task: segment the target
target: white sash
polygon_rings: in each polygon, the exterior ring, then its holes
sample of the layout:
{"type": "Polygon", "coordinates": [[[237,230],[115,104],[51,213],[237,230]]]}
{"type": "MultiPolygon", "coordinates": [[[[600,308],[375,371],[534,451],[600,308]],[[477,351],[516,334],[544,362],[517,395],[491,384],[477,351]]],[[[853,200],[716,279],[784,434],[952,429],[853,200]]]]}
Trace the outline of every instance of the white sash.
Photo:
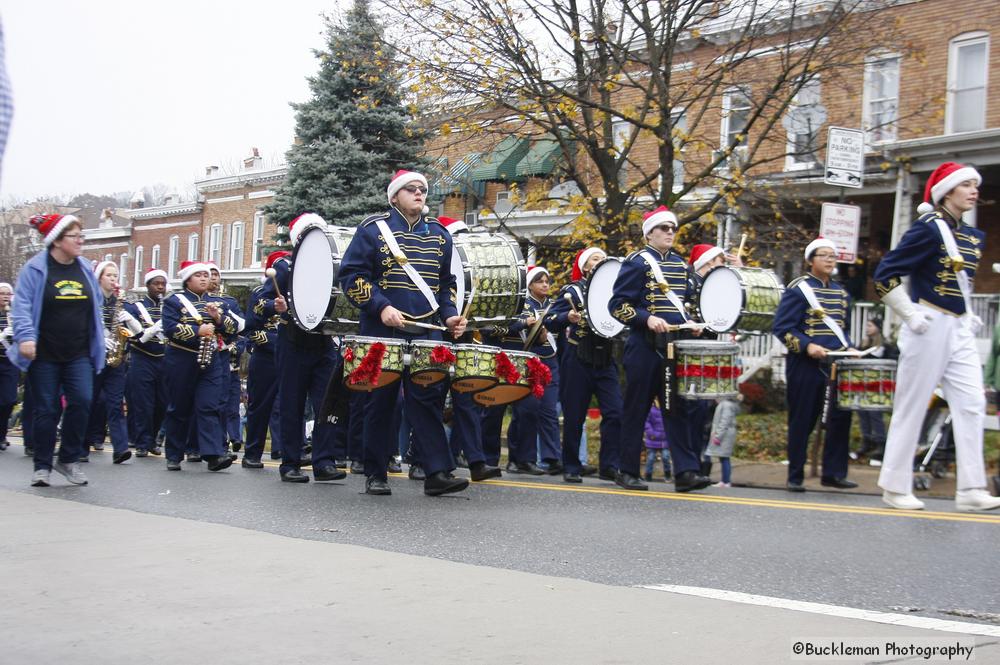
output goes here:
{"type": "Polygon", "coordinates": [[[190,301],[181,293],[176,293],[174,294],[187,312],[191,316],[200,324],[203,322],[203,318],[201,314],[190,301]]]}
{"type": "Polygon", "coordinates": [[[396,261],[425,298],[430,306],[432,312],[437,311],[439,307],[437,300],[430,288],[414,266],[410,263],[395,239],[394,235],[385,221],[380,219],[375,222],[383,236],[390,251],[396,261]]]}
{"type": "Polygon", "coordinates": [[[136,301],[136,305],[141,317],[149,327],[155,324],[151,317],[147,309],[141,301],[136,301]]]}
{"type": "MultiPolygon", "coordinates": [[[[940,216],[935,216],[934,218],[946,249],[949,258],[954,262],[965,263],[961,255],[954,237],[949,226],[940,216]]],[[[966,313],[970,316],[974,315],[971,304],[971,287],[968,275],[963,269],[955,271],[957,280],[965,303],[966,313]]]]}
{"type": "Polygon", "coordinates": [[[640,255],[651,269],[655,280],[657,284],[665,294],[670,303],[676,308],[683,317],[685,322],[689,321],[686,309],[683,303],[673,290],[671,290],[657,261],[650,255],[643,250],[640,255]]]}
{"type": "Polygon", "coordinates": [[[815,292],[805,279],[799,282],[798,287],[804,295],[810,307],[815,310],[824,312],[822,320],[834,333],[844,348],[849,348],[849,344],[840,325],[826,313],[819,302],[815,292]]]}

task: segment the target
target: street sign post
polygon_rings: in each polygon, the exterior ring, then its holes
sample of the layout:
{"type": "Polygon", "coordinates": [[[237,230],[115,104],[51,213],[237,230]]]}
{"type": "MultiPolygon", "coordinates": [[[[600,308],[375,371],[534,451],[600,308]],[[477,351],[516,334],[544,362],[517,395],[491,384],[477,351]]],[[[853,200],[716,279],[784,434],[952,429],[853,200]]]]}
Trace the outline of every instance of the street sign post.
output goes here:
{"type": "Polygon", "coordinates": [[[861,218],[861,207],[854,205],[824,202],[822,204],[820,226],[820,235],[832,241],[837,247],[838,262],[852,263],[857,259],[857,255],[861,218]]]}
{"type": "Polygon", "coordinates": [[[824,182],[831,185],[844,187],[863,188],[865,147],[864,144],[864,132],[860,130],[837,127],[829,127],[824,182]]]}

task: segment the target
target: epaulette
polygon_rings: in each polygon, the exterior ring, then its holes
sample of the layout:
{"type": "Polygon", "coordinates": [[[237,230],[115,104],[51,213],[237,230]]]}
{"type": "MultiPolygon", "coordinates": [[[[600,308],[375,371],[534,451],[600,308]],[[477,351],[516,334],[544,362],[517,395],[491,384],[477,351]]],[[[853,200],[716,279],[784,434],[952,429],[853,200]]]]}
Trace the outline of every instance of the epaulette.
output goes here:
{"type": "Polygon", "coordinates": [[[785,288],[785,290],[789,290],[797,287],[799,283],[806,279],[809,275],[801,275],[790,282],[785,288]]]}
{"type": "Polygon", "coordinates": [[[642,248],[633,251],[625,257],[625,261],[631,260],[633,258],[637,257],[642,252],[644,248],[642,248]]]}
{"type": "Polygon", "coordinates": [[[442,228],[442,229],[446,229],[442,223],[435,217],[425,217],[424,220],[427,223],[431,223],[436,224],[442,228]]]}
{"type": "Polygon", "coordinates": [[[390,212],[387,211],[385,212],[371,215],[365,218],[358,226],[366,226],[379,220],[384,220],[390,218],[390,212]]]}

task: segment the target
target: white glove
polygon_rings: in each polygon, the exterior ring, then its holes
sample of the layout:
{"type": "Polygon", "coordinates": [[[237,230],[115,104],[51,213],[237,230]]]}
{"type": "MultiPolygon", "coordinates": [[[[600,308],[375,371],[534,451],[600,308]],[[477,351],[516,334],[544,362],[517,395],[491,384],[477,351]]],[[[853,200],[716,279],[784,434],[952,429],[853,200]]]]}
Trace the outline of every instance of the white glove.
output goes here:
{"type": "Polygon", "coordinates": [[[0,332],[0,336],[9,341],[13,340],[13,332],[12,327],[8,326],[8,327],[4,328],[2,332],[0,332]]]}
{"type": "Polygon", "coordinates": [[[118,323],[125,323],[131,318],[129,314],[123,309],[117,314],[116,318],[118,323]]]}
{"type": "Polygon", "coordinates": [[[105,337],[105,345],[106,351],[110,352],[112,349],[114,345],[114,341],[113,339],[109,337],[105,337]]]}
{"type": "Polygon", "coordinates": [[[933,319],[930,314],[914,307],[903,287],[899,286],[893,289],[882,297],[882,301],[898,315],[915,334],[921,335],[927,332],[933,319]]]}
{"type": "Polygon", "coordinates": [[[969,320],[969,328],[973,335],[978,335],[981,330],[983,329],[984,323],[983,321],[978,315],[970,313],[969,320]]]}
{"type": "Polygon", "coordinates": [[[147,342],[159,333],[162,329],[162,321],[158,321],[152,326],[148,328],[141,334],[139,338],[139,342],[143,343],[147,342]]]}

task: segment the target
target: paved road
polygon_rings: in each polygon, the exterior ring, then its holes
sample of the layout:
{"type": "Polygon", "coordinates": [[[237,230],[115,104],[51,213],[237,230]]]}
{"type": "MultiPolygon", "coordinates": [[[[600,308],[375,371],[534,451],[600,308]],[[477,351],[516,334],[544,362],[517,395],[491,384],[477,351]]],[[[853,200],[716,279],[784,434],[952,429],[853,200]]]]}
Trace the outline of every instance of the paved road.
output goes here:
{"type": "Polygon", "coordinates": [[[205,522],[212,522],[302,539],[346,544],[478,565],[621,586],[677,584],[890,612],[908,608],[914,615],[948,619],[1000,621],[1000,598],[996,582],[996,564],[1000,543],[1000,514],[974,515],[954,513],[951,501],[929,500],[926,513],[902,513],[881,508],[876,498],[812,492],[799,497],[768,490],[710,490],[698,495],[679,495],[665,490],[639,494],[620,492],[613,484],[589,479],[581,488],[553,480],[507,476],[503,481],[475,484],[464,494],[435,499],[422,496],[420,484],[401,477],[392,477],[393,497],[363,496],[361,476],[350,476],[343,483],[296,485],[279,482],[276,467],[254,472],[235,467],[221,474],[208,473],[202,464],[186,464],[183,472],[166,472],[162,458],[134,459],[123,466],[112,466],[109,454],[95,453],[86,469],[92,484],[81,488],[67,486],[53,473],[57,487],[41,490],[28,487],[31,465],[16,445],[0,455],[0,489],[205,522]]]}

